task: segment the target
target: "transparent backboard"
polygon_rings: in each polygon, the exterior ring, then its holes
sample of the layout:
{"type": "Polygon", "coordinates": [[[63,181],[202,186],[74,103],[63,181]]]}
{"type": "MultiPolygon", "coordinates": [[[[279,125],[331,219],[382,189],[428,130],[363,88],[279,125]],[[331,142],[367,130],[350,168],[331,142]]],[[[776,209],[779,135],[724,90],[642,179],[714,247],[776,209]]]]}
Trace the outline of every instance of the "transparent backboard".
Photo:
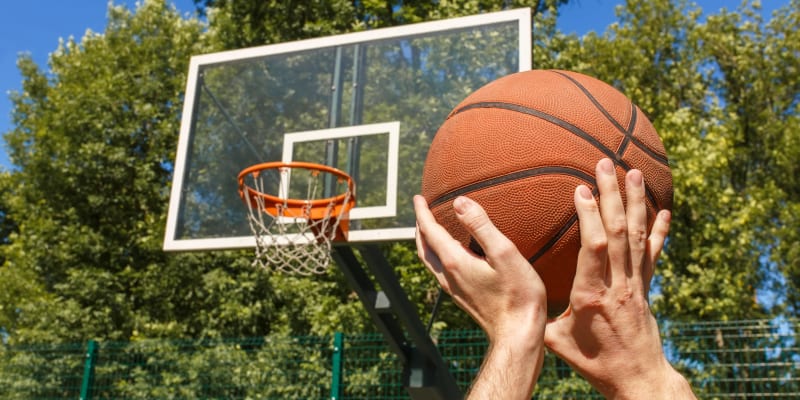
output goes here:
{"type": "Polygon", "coordinates": [[[414,239],[415,220],[410,198],[419,191],[423,165],[432,138],[450,110],[471,92],[496,78],[531,68],[531,25],[529,8],[474,16],[196,56],[191,59],[172,185],[164,246],[165,250],[210,250],[254,247],[255,242],[247,221],[247,208],[238,194],[237,174],[250,165],[273,161],[303,161],[331,165],[354,177],[356,188],[356,206],[350,213],[349,242],[376,242],[414,239]]]}

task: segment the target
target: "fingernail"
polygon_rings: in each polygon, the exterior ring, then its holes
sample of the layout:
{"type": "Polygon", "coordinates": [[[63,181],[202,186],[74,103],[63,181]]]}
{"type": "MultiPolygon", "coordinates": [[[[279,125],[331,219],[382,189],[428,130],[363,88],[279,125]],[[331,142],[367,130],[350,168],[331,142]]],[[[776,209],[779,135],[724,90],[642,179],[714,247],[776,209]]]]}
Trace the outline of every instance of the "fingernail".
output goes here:
{"type": "Polygon", "coordinates": [[[453,203],[453,207],[456,213],[461,214],[465,214],[473,204],[472,200],[462,196],[455,198],[453,203]]]}
{"type": "Polygon", "coordinates": [[[668,210],[661,210],[658,215],[662,220],[666,222],[670,222],[671,220],[671,212],[668,210]]]}
{"type": "Polygon", "coordinates": [[[581,184],[578,188],[578,194],[584,199],[589,200],[593,199],[593,196],[589,188],[581,184]]]}
{"type": "Polygon", "coordinates": [[[642,171],[637,170],[633,169],[635,170],[631,170],[628,174],[629,178],[629,182],[633,185],[637,187],[641,187],[643,183],[643,176],[641,172],[642,171]]]}
{"type": "Polygon", "coordinates": [[[615,174],[613,161],[607,158],[603,159],[599,162],[599,166],[601,171],[607,174],[613,175],[615,174]]]}

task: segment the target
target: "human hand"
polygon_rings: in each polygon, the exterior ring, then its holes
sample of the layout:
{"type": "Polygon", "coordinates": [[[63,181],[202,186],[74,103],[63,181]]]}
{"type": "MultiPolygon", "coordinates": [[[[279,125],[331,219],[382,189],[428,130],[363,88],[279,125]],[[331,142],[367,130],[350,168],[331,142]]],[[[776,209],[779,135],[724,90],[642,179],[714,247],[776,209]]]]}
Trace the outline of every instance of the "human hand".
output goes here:
{"type": "Polygon", "coordinates": [[[655,264],[669,230],[670,212],[665,210],[659,211],[648,237],[647,215],[644,183],[640,170],[630,170],[625,179],[627,209],[623,204],[617,181],[614,163],[609,159],[603,159],[596,166],[596,180],[600,196],[599,207],[589,189],[582,185],[576,189],[574,199],[579,218],[581,241],[576,273],[570,297],[570,306],[562,315],[547,324],[545,339],[546,346],[569,364],[607,398],[660,398],[669,399],[694,397],[686,380],[671,367],[663,352],[657,322],[650,310],[647,295],[655,264]]]}
{"type": "Polygon", "coordinates": [[[458,306],[464,310],[481,326],[488,336],[490,347],[479,375],[470,392],[470,398],[529,399],[534,385],[542,366],[544,349],[543,339],[546,316],[546,294],[544,285],[536,272],[511,241],[494,226],[480,205],[465,197],[454,199],[453,208],[460,222],[484,250],[486,256],[480,256],[467,249],[436,222],[423,197],[415,196],[413,200],[417,217],[417,232],[416,243],[420,259],[458,306]]]}

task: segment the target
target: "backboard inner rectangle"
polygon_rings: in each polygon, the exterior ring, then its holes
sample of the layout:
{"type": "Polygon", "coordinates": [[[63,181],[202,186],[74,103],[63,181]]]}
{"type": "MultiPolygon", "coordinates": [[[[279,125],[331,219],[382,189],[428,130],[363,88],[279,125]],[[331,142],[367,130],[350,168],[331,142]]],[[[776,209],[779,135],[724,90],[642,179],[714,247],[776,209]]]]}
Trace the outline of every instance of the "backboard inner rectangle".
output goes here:
{"type": "Polygon", "coordinates": [[[396,121],[387,123],[353,126],[312,131],[289,133],[284,136],[282,162],[303,161],[325,163],[326,147],[335,140],[340,153],[358,154],[359,161],[355,166],[351,156],[337,157],[337,165],[332,165],[352,175],[357,172],[358,176],[353,176],[356,184],[356,207],[350,211],[350,221],[371,218],[396,217],[397,197],[397,188],[398,158],[400,123],[396,121]],[[346,151],[356,145],[358,150],[346,151]]]}

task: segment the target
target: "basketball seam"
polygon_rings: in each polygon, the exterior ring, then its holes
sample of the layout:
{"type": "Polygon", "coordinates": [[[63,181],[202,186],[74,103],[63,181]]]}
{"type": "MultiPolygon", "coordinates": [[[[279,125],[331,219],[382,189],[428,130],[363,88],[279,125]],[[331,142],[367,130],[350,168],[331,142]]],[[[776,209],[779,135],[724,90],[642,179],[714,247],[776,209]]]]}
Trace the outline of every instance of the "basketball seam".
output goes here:
{"type": "MultiPolygon", "coordinates": [[[[429,207],[434,207],[452,199],[458,196],[467,194],[479,190],[509,182],[536,176],[546,175],[561,174],[575,177],[593,186],[592,193],[596,196],[598,192],[595,179],[590,175],[580,170],[566,167],[559,167],[549,166],[529,169],[518,171],[498,177],[471,184],[446,193],[431,201],[429,207]]],[[[535,253],[527,261],[532,264],[551,249],[566,233],[577,221],[577,215],[574,211],[571,217],[561,227],[557,233],[535,253]]],[[[471,237],[470,247],[474,252],[479,253],[480,246],[471,237]]]]}
{"type": "MultiPolygon", "coordinates": [[[[488,108],[501,109],[509,111],[521,113],[542,119],[562,128],[584,140],[599,151],[603,153],[626,171],[633,169],[613,151],[587,132],[570,123],[552,115],[538,110],[517,104],[501,102],[479,102],[466,105],[454,111],[450,117],[470,110],[488,108]]],[[[649,187],[645,187],[645,192],[647,197],[660,208],[661,206],[649,187]]]]}
{"type": "Polygon", "coordinates": [[[557,74],[565,78],[573,83],[595,106],[618,130],[624,134],[626,134],[626,129],[617,121],[610,114],[599,102],[591,93],[588,89],[584,87],[581,83],[572,77],[562,72],[553,70],[552,72],[557,74]]]}
{"type": "Polygon", "coordinates": [[[454,199],[459,196],[474,192],[483,189],[515,181],[537,176],[552,174],[559,174],[573,176],[588,182],[595,186],[595,181],[592,176],[582,171],[568,167],[558,166],[547,166],[543,167],[530,168],[516,171],[499,176],[477,182],[451,190],[430,201],[429,207],[433,207],[454,199]]]}
{"type": "Polygon", "coordinates": [[[577,221],[578,217],[577,213],[573,213],[569,220],[563,225],[556,235],[553,235],[553,237],[535,253],[528,259],[528,262],[533,265],[534,265],[536,261],[550,250],[571,228],[577,221]]]}
{"type": "Polygon", "coordinates": [[[480,108],[494,108],[517,112],[533,116],[542,119],[560,127],[570,132],[584,140],[608,157],[617,161],[627,170],[630,168],[625,165],[623,160],[619,160],[615,152],[604,145],[594,137],[576,126],[566,121],[545,112],[517,104],[501,102],[479,102],[464,106],[455,111],[452,116],[467,111],[480,108]]]}
{"type": "Polygon", "coordinates": [[[635,137],[631,136],[631,140],[637,148],[641,150],[655,160],[663,165],[667,166],[669,165],[668,158],[656,152],[651,149],[645,144],[635,137]]]}
{"type": "Polygon", "coordinates": [[[596,99],[587,88],[586,88],[578,81],[572,77],[562,72],[553,70],[552,72],[562,76],[572,82],[578,89],[582,91],[585,95],[606,118],[622,132],[625,137],[630,139],[634,144],[638,148],[657,161],[665,165],[668,165],[668,161],[667,157],[654,151],[635,137],[633,135],[632,131],[635,125],[638,112],[636,107],[631,101],[632,114],[631,123],[628,129],[624,129],[607,111],[596,99]]]}
{"type": "MultiPolygon", "coordinates": [[[[632,103],[630,103],[631,107],[631,117],[627,128],[623,131],[624,137],[617,151],[618,158],[622,157],[631,141],[632,136],[632,132],[635,126],[637,119],[637,115],[636,110],[632,103]]],[[[606,117],[609,118],[609,116],[606,117]]]]}

